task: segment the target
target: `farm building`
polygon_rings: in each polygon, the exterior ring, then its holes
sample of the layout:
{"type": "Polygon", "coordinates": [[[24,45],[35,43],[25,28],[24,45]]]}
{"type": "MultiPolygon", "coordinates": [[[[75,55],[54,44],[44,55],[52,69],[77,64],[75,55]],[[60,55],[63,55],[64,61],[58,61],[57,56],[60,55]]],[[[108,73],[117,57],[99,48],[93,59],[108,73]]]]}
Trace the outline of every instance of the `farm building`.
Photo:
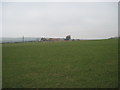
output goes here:
{"type": "Polygon", "coordinates": [[[62,41],[67,40],[71,40],[71,36],[69,35],[67,36],[65,37],[67,38],[41,38],[41,41],[62,41]]]}

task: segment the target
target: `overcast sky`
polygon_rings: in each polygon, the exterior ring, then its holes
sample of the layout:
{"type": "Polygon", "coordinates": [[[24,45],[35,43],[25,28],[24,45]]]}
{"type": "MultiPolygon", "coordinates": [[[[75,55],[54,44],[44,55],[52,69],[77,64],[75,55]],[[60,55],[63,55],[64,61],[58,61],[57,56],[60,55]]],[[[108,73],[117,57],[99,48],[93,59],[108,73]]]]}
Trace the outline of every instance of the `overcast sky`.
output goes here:
{"type": "Polygon", "coordinates": [[[65,3],[65,2],[60,3],[60,2],[55,3],[55,2],[48,3],[38,2],[16,2],[18,3],[12,2],[3,2],[2,5],[2,24],[3,28],[2,35],[4,37],[23,37],[21,36],[30,37],[65,37],[65,36],[70,34],[72,37],[73,38],[85,39],[86,38],[107,38],[115,36],[119,35],[118,34],[118,3],[116,2],[70,2],[65,3]]]}

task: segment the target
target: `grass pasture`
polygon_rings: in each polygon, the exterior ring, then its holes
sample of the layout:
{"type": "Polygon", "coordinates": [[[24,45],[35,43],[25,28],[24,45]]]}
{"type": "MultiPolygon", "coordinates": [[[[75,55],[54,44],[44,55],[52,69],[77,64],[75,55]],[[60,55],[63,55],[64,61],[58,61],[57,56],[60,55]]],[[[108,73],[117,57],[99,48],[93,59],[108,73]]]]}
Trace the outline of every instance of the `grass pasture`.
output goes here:
{"type": "Polygon", "coordinates": [[[35,42],[29,43],[13,43],[3,44],[2,49],[2,54],[3,84],[3,88],[113,88],[118,87],[118,44],[117,39],[111,39],[107,40],[92,40],[80,41],[60,42],[54,42],[46,43],[48,42],[42,43],[35,42]]]}

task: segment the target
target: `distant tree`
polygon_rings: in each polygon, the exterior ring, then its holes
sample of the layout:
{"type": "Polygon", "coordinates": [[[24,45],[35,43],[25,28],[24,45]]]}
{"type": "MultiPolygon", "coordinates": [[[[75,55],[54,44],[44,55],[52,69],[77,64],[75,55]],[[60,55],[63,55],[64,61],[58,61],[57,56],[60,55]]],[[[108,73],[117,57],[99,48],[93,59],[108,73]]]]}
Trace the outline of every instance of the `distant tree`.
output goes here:
{"type": "Polygon", "coordinates": [[[23,38],[23,43],[25,40],[24,39],[24,35],[23,38]]]}
{"type": "Polygon", "coordinates": [[[46,41],[46,38],[41,38],[41,41],[46,41]]]}
{"type": "Polygon", "coordinates": [[[64,40],[70,40],[71,38],[71,36],[70,35],[66,36],[66,39],[64,40]]]}

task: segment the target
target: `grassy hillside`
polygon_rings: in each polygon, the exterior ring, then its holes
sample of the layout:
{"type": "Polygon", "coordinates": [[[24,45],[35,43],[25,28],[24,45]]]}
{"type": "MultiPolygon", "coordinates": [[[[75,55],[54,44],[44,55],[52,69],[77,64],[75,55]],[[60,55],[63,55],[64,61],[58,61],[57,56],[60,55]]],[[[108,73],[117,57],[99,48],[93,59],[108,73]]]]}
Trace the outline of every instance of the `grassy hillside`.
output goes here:
{"type": "Polygon", "coordinates": [[[2,87],[2,44],[0,44],[0,90],[2,87]]]}
{"type": "Polygon", "coordinates": [[[118,56],[117,39],[112,39],[108,40],[104,40],[84,41],[80,41],[60,42],[40,43],[19,43],[3,44],[3,53],[2,51],[3,57],[3,88],[55,88],[98,88],[96,87],[103,88],[113,88],[118,86],[118,56]]]}

